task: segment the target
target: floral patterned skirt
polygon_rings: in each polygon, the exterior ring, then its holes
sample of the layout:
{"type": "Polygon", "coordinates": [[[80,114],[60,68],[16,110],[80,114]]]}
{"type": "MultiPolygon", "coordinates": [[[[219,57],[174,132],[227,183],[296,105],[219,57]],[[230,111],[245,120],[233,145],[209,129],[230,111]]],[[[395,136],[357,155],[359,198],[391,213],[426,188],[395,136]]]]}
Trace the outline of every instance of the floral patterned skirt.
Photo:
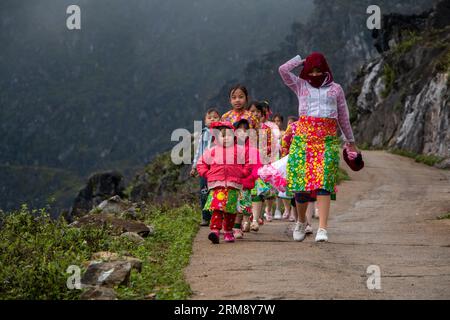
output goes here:
{"type": "Polygon", "coordinates": [[[232,188],[221,187],[217,187],[209,191],[208,197],[203,210],[210,211],[218,210],[220,211],[234,214],[238,212],[238,201],[240,190],[232,188]]]}
{"type": "Polygon", "coordinates": [[[294,198],[294,194],[293,193],[289,191],[284,191],[286,192],[279,192],[278,195],[279,198],[289,200],[293,198],[294,198]]]}
{"type": "Polygon", "coordinates": [[[319,189],[323,189],[328,191],[334,193],[337,179],[339,163],[339,139],[336,132],[336,120],[329,118],[319,118],[303,116],[300,118],[301,124],[296,131],[289,150],[289,156],[287,164],[287,190],[291,192],[296,192],[313,191],[319,189]]]}
{"type": "Polygon", "coordinates": [[[238,200],[238,212],[243,214],[247,216],[250,216],[252,212],[252,197],[251,190],[247,189],[245,189],[240,192],[238,200]]]}
{"type": "Polygon", "coordinates": [[[278,192],[277,191],[270,183],[264,181],[260,178],[257,178],[255,182],[255,186],[251,191],[251,195],[254,196],[258,196],[262,195],[265,198],[269,198],[276,197],[278,192]]]}

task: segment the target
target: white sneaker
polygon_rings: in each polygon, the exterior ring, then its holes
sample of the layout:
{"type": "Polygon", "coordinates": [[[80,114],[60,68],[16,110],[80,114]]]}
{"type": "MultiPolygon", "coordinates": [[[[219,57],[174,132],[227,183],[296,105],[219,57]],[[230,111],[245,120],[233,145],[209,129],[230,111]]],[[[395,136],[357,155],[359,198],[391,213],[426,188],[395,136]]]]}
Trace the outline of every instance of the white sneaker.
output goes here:
{"type": "Polygon", "coordinates": [[[308,234],[313,234],[313,229],[311,225],[307,225],[305,229],[305,233],[308,234]]]}
{"type": "Polygon", "coordinates": [[[294,241],[302,241],[304,240],[306,236],[305,229],[305,224],[298,222],[295,225],[295,227],[293,233],[293,237],[294,241]]]}
{"type": "Polygon", "coordinates": [[[282,218],[282,214],[280,210],[278,209],[277,208],[274,215],[274,219],[277,220],[281,220],[282,218]]]}
{"type": "Polygon", "coordinates": [[[246,221],[247,222],[243,222],[242,227],[242,231],[245,232],[250,232],[250,222],[246,221]]]}
{"type": "Polygon", "coordinates": [[[321,228],[319,228],[316,235],[315,241],[318,242],[328,242],[328,240],[327,231],[325,229],[321,228]]]}
{"type": "Polygon", "coordinates": [[[256,232],[260,231],[259,230],[259,225],[258,221],[252,221],[252,223],[250,225],[250,230],[256,232]]]}

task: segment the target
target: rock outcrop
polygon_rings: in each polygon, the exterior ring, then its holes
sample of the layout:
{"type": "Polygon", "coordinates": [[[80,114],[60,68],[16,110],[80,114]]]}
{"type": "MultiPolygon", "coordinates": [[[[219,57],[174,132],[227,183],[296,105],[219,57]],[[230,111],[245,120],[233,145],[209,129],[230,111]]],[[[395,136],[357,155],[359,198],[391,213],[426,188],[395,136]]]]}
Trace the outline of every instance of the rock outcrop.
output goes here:
{"type": "Polygon", "coordinates": [[[109,232],[114,235],[118,235],[129,234],[124,236],[135,242],[141,237],[147,237],[153,234],[154,230],[152,226],[148,226],[142,222],[137,220],[136,205],[127,201],[122,200],[119,196],[115,196],[105,200],[87,214],[77,219],[71,223],[71,227],[78,227],[91,226],[103,228],[104,227],[110,227],[109,232]]]}
{"type": "Polygon", "coordinates": [[[142,272],[142,261],[136,258],[129,256],[119,257],[118,253],[108,252],[97,252],[92,255],[92,261],[90,261],[84,274],[81,280],[82,288],[85,290],[80,298],[84,300],[113,300],[117,299],[116,293],[113,287],[122,285],[125,286],[129,285],[130,278],[132,270],[136,270],[138,272],[142,272]]]}
{"type": "Polygon", "coordinates": [[[69,212],[68,219],[70,222],[76,217],[78,217],[88,213],[93,208],[98,205],[103,201],[117,195],[123,198],[125,186],[124,178],[121,173],[113,171],[114,172],[95,173],[88,180],[86,187],[80,190],[74,201],[74,203],[69,212]]]}
{"type": "Polygon", "coordinates": [[[114,235],[120,235],[126,232],[133,232],[143,237],[147,237],[150,233],[151,229],[143,223],[136,221],[132,221],[117,217],[111,214],[103,213],[94,213],[82,217],[76,221],[71,224],[71,226],[76,227],[91,226],[100,227],[105,227],[109,225],[111,227],[110,232],[114,235]]]}
{"type": "Polygon", "coordinates": [[[133,180],[130,184],[130,200],[136,203],[140,203],[143,201],[148,201],[160,204],[170,204],[171,206],[182,205],[183,203],[197,201],[198,197],[198,179],[192,179],[189,175],[190,165],[177,165],[172,162],[170,156],[170,152],[158,156],[142,170],[138,172],[133,180]]]}
{"type": "Polygon", "coordinates": [[[357,142],[371,147],[400,149],[417,154],[422,154],[442,158],[441,166],[450,156],[450,102],[449,80],[450,64],[450,0],[443,0],[433,10],[419,15],[409,16],[391,15],[386,17],[383,32],[378,35],[376,46],[382,52],[382,56],[365,65],[352,85],[347,96],[357,142]]]}

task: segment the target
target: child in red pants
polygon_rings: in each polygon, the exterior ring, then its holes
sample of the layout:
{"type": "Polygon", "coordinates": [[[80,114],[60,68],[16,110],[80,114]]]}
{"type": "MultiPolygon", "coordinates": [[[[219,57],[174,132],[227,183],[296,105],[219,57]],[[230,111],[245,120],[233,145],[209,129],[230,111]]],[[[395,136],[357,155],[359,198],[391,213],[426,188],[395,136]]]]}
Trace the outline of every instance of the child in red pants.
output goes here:
{"type": "Polygon", "coordinates": [[[246,163],[244,147],[237,145],[234,135],[234,128],[232,124],[228,122],[215,122],[210,125],[213,138],[214,146],[204,152],[197,164],[197,170],[199,175],[207,179],[209,192],[207,200],[204,209],[212,212],[210,227],[211,231],[207,237],[214,245],[219,243],[220,230],[224,228],[224,240],[227,242],[234,242],[234,238],[232,230],[238,207],[238,201],[243,179],[250,175],[251,168],[246,163]]]}

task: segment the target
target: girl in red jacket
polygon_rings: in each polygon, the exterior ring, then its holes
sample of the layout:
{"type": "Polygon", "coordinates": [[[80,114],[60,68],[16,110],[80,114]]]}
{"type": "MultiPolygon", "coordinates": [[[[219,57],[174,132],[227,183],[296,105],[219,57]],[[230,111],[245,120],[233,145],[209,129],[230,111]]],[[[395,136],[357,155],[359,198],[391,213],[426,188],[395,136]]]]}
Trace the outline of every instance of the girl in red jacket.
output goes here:
{"type": "Polygon", "coordinates": [[[259,150],[256,148],[257,144],[257,136],[250,137],[248,133],[250,128],[249,120],[245,119],[242,119],[233,124],[236,130],[236,134],[239,144],[243,144],[245,147],[245,158],[251,170],[250,174],[242,180],[243,188],[240,194],[238,204],[238,211],[233,229],[234,238],[239,239],[243,238],[242,222],[244,219],[244,224],[249,225],[249,218],[252,213],[252,197],[251,190],[255,187],[255,182],[258,178],[258,169],[262,167],[262,163],[259,150]]]}
{"type": "Polygon", "coordinates": [[[212,212],[212,216],[210,224],[211,231],[207,238],[214,244],[218,244],[220,232],[223,226],[224,232],[224,238],[225,242],[234,242],[234,238],[232,230],[238,208],[238,200],[243,181],[250,173],[251,169],[246,163],[245,154],[245,148],[242,146],[238,146],[234,137],[234,128],[230,122],[213,122],[210,127],[212,131],[213,138],[215,146],[205,151],[203,155],[197,163],[197,170],[200,176],[205,177],[208,183],[209,194],[204,209],[212,212]]]}

